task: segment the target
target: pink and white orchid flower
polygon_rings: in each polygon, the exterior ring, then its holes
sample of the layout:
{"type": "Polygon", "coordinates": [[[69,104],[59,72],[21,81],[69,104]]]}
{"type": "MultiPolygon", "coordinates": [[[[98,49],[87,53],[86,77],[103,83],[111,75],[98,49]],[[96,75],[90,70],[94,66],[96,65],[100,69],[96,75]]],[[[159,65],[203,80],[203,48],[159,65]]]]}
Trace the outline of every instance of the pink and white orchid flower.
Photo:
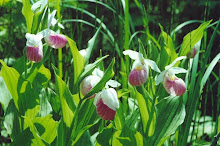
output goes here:
{"type": "Polygon", "coordinates": [[[186,87],[185,83],[182,79],[175,76],[175,74],[184,73],[185,73],[188,71],[183,68],[177,67],[173,67],[177,62],[183,59],[186,59],[186,56],[182,56],[177,58],[171,63],[171,64],[165,67],[165,70],[160,73],[156,80],[156,85],[157,85],[162,82],[165,89],[170,95],[175,96],[179,96],[185,93],[186,89],[186,87]]]}
{"type": "Polygon", "coordinates": [[[147,81],[148,75],[149,75],[148,66],[155,71],[160,72],[158,73],[162,72],[160,70],[154,61],[147,59],[145,59],[141,53],[135,51],[129,50],[125,50],[127,51],[123,51],[124,56],[125,55],[129,55],[130,58],[134,60],[135,60],[132,66],[132,69],[129,74],[129,83],[134,86],[139,86],[143,84],[147,81]]]}
{"type": "Polygon", "coordinates": [[[117,93],[114,88],[110,88],[106,89],[103,89],[101,92],[97,93],[96,97],[94,98],[94,102],[93,102],[96,107],[97,114],[103,119],[106,120],[113,120],[115,116],[116,112],[116,108],[117,110],[119,107],[119,102],[117,97],[117,93]]]}
{"type": "Polygon", "coordinates": [[[34,34],[26,33],[26,36],[25,36],[27,40],[26,44],[27,46],[26,52],[28,60],[35,62],[40,62],[42,60],[43,56],[43,45],[41,40],[43,37],[43,36],[39,34],[35,35],[34,34]]]}

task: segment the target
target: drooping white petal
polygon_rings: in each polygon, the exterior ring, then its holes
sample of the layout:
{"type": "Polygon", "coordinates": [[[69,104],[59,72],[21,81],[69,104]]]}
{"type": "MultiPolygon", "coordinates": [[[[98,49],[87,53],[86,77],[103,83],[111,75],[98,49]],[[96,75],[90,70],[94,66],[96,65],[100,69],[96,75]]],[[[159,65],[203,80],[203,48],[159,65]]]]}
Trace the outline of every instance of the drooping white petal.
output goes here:
{"type": "Polygon", "coordinates": [[[173,67],[169,69],[169,72],[173,72],[175,74],[184,73],[188,73],[186,72],[188,71],[183,68],[177,67],[173,67]]]}
{"type": "Polygon", "coordinates": [[[102,90],[102,99],[104,103],[105,104],[110,108],[113,110],[115,110],[119,108],[119,102],[117,96],[117,91],[116,93],[115,89],[111,88],[107,89],[102,90]]]}
{"type": "Polygon", "coordinates": [[[161,72],[158,76],[156,80],[155,86],[156,85],[157,85],[163,81],[163,78],[166,71],[165,70],[161,72]]]}
{"type": "Polygon", "coordinates": [[[95,68],[93,72],[92,73],[92,74],[97,76],[101,78],[103,77],[104,73],[103,71],[97,68],[95,68]]]}
{"type": "Polygon", "coordinates": [[[38,1],[31,6],[31,9],[33,13],[37,13],[38,11],[37,10],[41,5],[41,1],[38,1]]]}
{"type": "Polygon", "coordinates": [[[125,50],[127,51],[123,51],[124,56],[125,55],[129,55],[130,58],[134,60],[140,59],[139,58],[139,53],[135,51],[131,50],[125,50]]]}
{"type": "Polygon", "coordinates": [[[110,80],[105,84],[108,86],[114,87],[118,87],[122,85],[118,82],[114,80],[110,80]]]}
{"type": "Polygon", "coordinates": [[[185,56],[181,56],[177,58],[171,63],[171,64],[165,67],[165,70],[167,70],[174,66],[177,62],[183,59],[184,59],[188,58],[185,56]]]}
{"type": "Polygon", "coordinates": [[[54,24],[54,19],[56,18],[54,18],[56,14],[56,10],[55,10],[50,14],[49,12],[48,19],[48,28],[52,25],[52,21],[54,24]]]}
{"type": "Polygon", "coordinates": [[[144,59],[145,64],[150,66],[152,70],[153,69],[155,71],[159,72],[160,73],[161,72],[157,65],[154,61],[148,59],[144,59]]]}

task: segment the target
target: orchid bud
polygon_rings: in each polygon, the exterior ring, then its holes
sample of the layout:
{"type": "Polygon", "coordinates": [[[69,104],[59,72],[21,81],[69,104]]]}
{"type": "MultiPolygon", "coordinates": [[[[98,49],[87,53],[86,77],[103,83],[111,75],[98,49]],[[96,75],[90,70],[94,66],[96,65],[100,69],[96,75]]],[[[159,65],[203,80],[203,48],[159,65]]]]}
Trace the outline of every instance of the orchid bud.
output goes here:
{"type": "Polygon", "coordinates": [[[35,62],[40,62],[42,60],[43,56],[43,47],[42,40],[41,42],[42,36],[40,35],[36,35],[27,33],[26,36],[27,41],[26,43],[27,47],[26,52],[28,60],[35,62]]]}
{"type": "Polygon", "coordinates": [[[116,112],[116,108],[117,110],[119,107],[119,102],[117,96],[117,92],[112,88],[107,88],[109,89],[104,89],[96,95],[95,99],[94,100],[94,104],[96,107],[97,114],[103,119],[106,120],[113,120],[115,116],[116,112]]]}
{"type": "Polygon", "coordinates": [[[163,85],[167,92],[171,95],[179,96],[185,93],[186,89],[186,87],[185,83],[182,79],[175,76],[175,74],[171,73],[173,72],[168,71],[164,74],[163,81],[163,85]]]}
{"type": "Polygon", "coordinates": [[[57,48],[62,48],[67,44],[67,40],[65,36],[61,34],[58,34],[51,30],[48,29],[46,30],[45,31],[46,34],[44,38],[48,45],[52,47],[52,48],[59,49],[57,48]]]}
{"type": "Polygon", "coordinates": [[[187,57],[190,58],[194,58],[198,51],[200,47],[201,41],[202,40],[198,41],[190,51],[190,52],[187,53],[187,57]]]}
{"type": "Polygon", "coordinates": [[[133,64],[132,70],[130,71],[129,76],[129,83],[134,86],[139,86],[143,84],[147,81],[148,75],[148,68],[144,63],[139,60],[135,60],[135,62],[133,64]]]}
{"type": "MultiPolygon", "coordinates": [[[[91,75],[86,77],[85,77],[82,82],[80,86],[81,92],[83,95],[84,96],[99,82],[101,78],[97,76],[93,75],[91,75]]],[[[88,98],[94,98],[96,94],[95,94],[90,97],[88,98]]]]}

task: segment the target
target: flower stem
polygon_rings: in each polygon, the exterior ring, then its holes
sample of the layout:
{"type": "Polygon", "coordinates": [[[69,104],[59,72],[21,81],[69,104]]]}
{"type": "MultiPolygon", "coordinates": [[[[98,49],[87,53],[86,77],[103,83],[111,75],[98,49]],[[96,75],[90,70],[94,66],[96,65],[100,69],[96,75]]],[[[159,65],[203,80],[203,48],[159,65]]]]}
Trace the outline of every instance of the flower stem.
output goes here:
{"type": "MultiPolygon", "coordinates": [[[[62,49],[58,49],[58,65],[59,75],[62,79],[63,75],[63,71],[62,56],[62,49]]],[[[61,1],[57,0],[57,15],[59,21],[60,19],[60,2],[61,1]]]]}

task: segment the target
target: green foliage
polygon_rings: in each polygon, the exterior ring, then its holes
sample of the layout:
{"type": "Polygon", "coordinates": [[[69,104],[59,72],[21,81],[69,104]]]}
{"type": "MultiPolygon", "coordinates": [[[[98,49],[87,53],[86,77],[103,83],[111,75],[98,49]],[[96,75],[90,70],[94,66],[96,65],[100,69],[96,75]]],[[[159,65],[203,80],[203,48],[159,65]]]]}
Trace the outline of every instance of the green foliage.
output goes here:
{"type": "MultiPolygon", "coordinates": [[[[59,1],[42,1],[37,10],[33,12],[31,8],[36,1],[23,0],[21,1],[5,1],[1,2],[3,18],[0,18],[0,34],[1,38],[0,47],[0,61],[1,65],[0,78],[0,119],[1,131],[0,144],[10,143],[14,145],[55,145],[59,146],[80,145],[111,145],[115,146],[126,145],[136,146],[153,145],[186,145],[219,144],[218,140],[220,129],[219,107],[220,101],[218,97],[220,92],[218,63],[220,58],[216,43],[219,37],[219,26],[220,20],[216,21],[215,17],[210,18],[211,10],[220,2],[204,1],[195,4],[204,6],[204,17],[194,18],[192,7],[197,10],[193,2],[181,1],[164,1],[160,0],[156,2],[126,1],[103,1],[89,0],[75,1],[69,0],[59,1]],[[147,81],[140,86],[131,86],[129,72],[133,69],[140,71],[146,63],[142,61],[138,66],[133,66],[133,61],[123,55],[123,51],[130,49],[135,51],[139,49],[143,56],[154,61],[162,70],[180,56],[186,56],[200,39],[202,43],[195,57],[179,61],[175,64],[174,71],[181,67],[187,70],[186,74],[176,74],[175,79],[183,80],[186,86],[186,92],[180,96],[170,95],[164,88],[165,84],[154,85],[160,74],[147,69],[147,81]],[[57,34],[64,33],[67,41],[66,47],[58,50],[50,47],[46,41],[42,39],[43,45],[43,60],[37,63],[28,61],[26,54],[25,33],[36,34],[47,28],[49,12],[57,9],[57,24],[49,27],[57,34]],[[90,91],[84,95],[80,86],[86,77],[91,75],[96,68],[104,71],[103,75],[95,85],[90,82],[88,87],[90,91]],[[112,100],[113,93],[100,94],[104,89],[113,88],[118,92],[114,100],[120,105],[116,108],[112,100]],[[111,109],[115,119],[107,121],[98,116],[107,111],[111,109]],[[107,84],[113,78],[118,81],[117,85],[111,85],[107,84]],[[102,98],[103,102],[101,106],[95,102],[98,98],[102,98]],[[181,16],[187,12],[191,13],[193,18],[181,16]],[[80,52],[85,47],[86,55],[80,52]],[[60,23],[64,25],[64,29],[59,28],[60,23]],[[99,110],[102,106],[108,109],[99,110]],[[89,98],[93,95],[97,95],[93,99],[89,98]],[[212,107],[211,112],[207,106],[212,107]],[[201,23],[200,27],[195,23],[201,23]]],[[[163,79],[165,83],[165,75],[163,79]]]]}

